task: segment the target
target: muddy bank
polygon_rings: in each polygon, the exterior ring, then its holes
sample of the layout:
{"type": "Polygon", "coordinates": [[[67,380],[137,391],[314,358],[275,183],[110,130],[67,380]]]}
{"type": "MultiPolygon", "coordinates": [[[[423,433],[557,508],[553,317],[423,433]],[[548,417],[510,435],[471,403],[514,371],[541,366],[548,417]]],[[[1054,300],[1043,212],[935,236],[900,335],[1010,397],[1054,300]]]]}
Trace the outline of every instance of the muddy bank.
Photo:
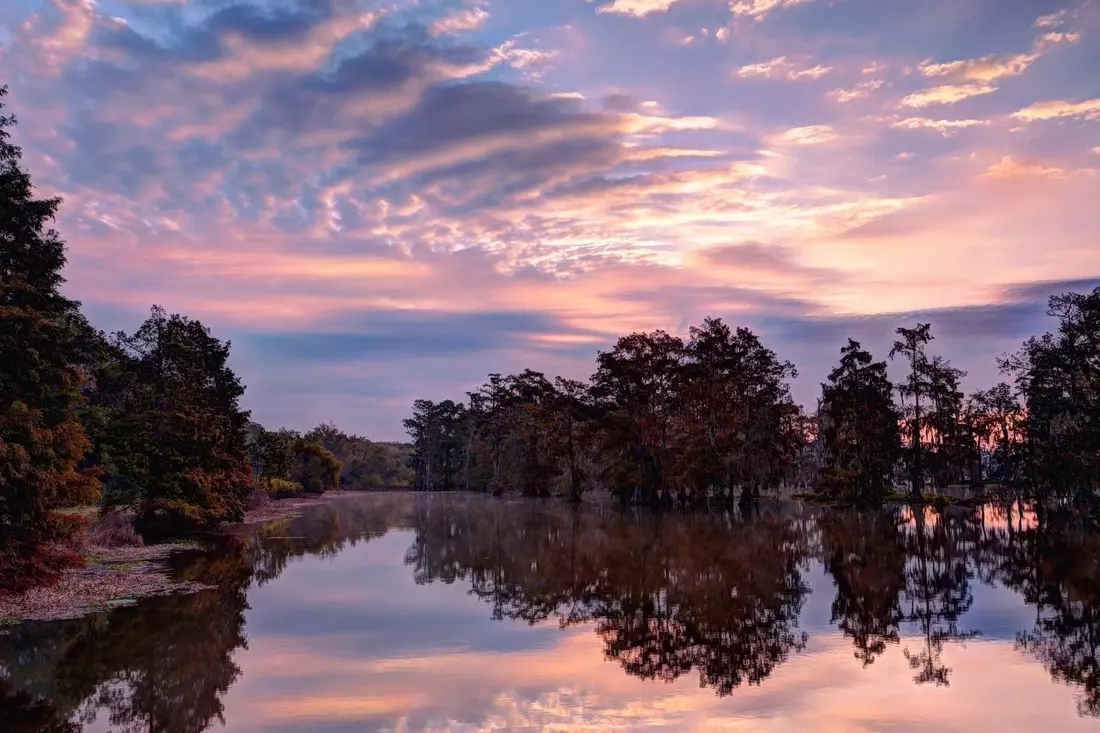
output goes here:
{"type": "MultiPolygon", "coordinates": [[[[44,621],[69,619],[120,606],[131,605],[144,598],[180,593],[192,593],[212,587],[192,581],[174,581],[169,575],[166,561],[174,551],[200,549],[199,543],[180,543],[139,546],[99,546],[89,539],[100,536],[92,526],[86,535],[82,552],[86,564],[64,571],[57,584],[34,588],[19,594],[0,596],[0,629],[26,621],[44,621]]],[[[222,531],[236,533],[249,531],[250,526],[270,521],[297,517],[304,508],[326,502],[330,494],[315,498],[274,500],[248,511],[242,523],[223,526],[222,531]]],[[[83,508],[72,512],[84,515],[94,514],[94,510],[83,508]]]]}
{"type": "Polygon", "coordinates": [[[241,523],[234,525],[226,525],[226,529],[231,530],[237,527],[281,519],[293,518],[300,515],[303,508],[324,503],[332,497],[351,492],[328,492],[322,496],[306,499],[287,499],[273,500],[262,506],[248,509],[241,523]]]}

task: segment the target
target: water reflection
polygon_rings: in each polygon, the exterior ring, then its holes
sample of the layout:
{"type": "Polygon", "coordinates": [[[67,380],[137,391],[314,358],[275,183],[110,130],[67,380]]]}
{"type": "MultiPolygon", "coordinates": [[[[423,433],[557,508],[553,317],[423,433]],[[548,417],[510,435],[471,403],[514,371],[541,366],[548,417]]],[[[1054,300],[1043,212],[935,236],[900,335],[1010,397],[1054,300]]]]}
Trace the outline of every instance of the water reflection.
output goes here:
{"type": "MultiPolygon", "coordinates": [[[[74,622],[24,625],[0,637],[0,715],[5,731],[145,731],[195,733],[226,723],[230,729],[317,730],[323,721],[357,719],[357,730],[436,730],[470,706],[499,707],[506,680],[539,700],[496,721],[546,721],[549,707],[599,708],[581,688],[611,685],[610,674],[633,680],[696,681],[716,700],[744,701],[747,688],[784,690],[784,698],[754,698],[755,716],[795,707],[803,670],[778,681],[779,671],[831,666],[833,640],[845,639],[849,667],[884,689],[891,689],[899,660],[920,688],[952,688],[989,678],[1004,696],[1027,696],[1040,720],[1063,716],[1066,710],[1042,702],[1004,665],[976,670],[974,660],[995,658],[1008,639],[1018,664],[1041,664],[1050,679],[1074,687],[1079,716],[1100,716],[1100,535],[1075,518],[1042,516],[1013,505],[920,512],[817,511],[797,504],[764,506],[745,514],[664,516],[472,497],[409,494],[349,497],[234,539],[216,550],[178,560],[180,576],[218,585],[218,590],[154,600],[74,622]],[[467,597],[494,620],[492,628],[466,626],[467,597]],[[1005,594],[1025,612],[994,620],[997,594],[1005,594]],[[589,638],[622,672],[592,668],[589,638]],[[450,659],[482,670],[475,681],[449,675],[450,659]],[[372,555],[392,539],[406,548],[403,558],[372,555]],[[260,710],[280,712],[268,726],[255,722],[260,710]],[[371,679],[372,694],[353,686],[356,678],[371,679]],[[492,673],[484,666],[494,659],[506,672],[492,673]],[[813,595],[827,605],[806,605],[813,595]]],[[[670,717],[667,706],[636,714],[622,729],[670,717]]],[[[856,731],[854,712],[829,713],[856,731]]],[[[946,693],[956,707],[968,704],[962,693],[946,693]]],[[[914,723],[894,721],[899,730],[925,730],[914,723]]],[[[636,695],[660,695],[660,686],[640,688],[636,695]]],[[[606,708],[595,718],[610,726],[606,708]]]]}
{"type": "Polygon", "coordinates": [[[553,511],[524,512],[517,522],[486,504],[476,504],[459,511],[422,506],[415,516],[416,541],[406,557],[419,583],[467,581],[473,593],[491,605],[494,618],[520,619],[532,623],[553,617],[562,627],[593,622],[607,658],[616,660],[627,673],[645,679],[672,681],[694,670],[703,684],[726,696],[743,683],[759,684],[791,654],[803,650],[808,636],[796,626],[807,587],[800,574],[809,554],[805,521],[783,512],[765,510],[751,517],[684,517],[672,522],[664,517],[553,511]]]}

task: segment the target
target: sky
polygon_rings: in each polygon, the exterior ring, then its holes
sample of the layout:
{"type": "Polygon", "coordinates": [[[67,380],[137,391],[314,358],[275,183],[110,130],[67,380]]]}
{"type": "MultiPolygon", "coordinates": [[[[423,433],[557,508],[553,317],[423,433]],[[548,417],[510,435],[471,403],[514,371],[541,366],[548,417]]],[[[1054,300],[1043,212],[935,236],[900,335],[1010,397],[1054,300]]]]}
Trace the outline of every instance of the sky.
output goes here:
{"type": "Polygon", "coordinates": [[[398,439],[413,399],[461,398],[488,374],[530,368],[581,379],[593,373],[596,353],[631,331],[662,329],[681,334],[708,315],[753,328],[775,352],[799,366],[795,399],[811,405],[848,336],[885,358],[896,327],[929,320],[936,338],[931,348],[968,372],[964,387],[981,389],[999,380],[994,358],[1053,325],[1044,310],[1049,294],[1100,286],[1100,0],[63,0],[5,0],[0,6],[0,81],[20,122],[14,137],[40,192],[65,198],[56,226],[69,244],[66,291],[101,329],[134,329],[154,303],[201,320],[233,344],[231,363],[248,388],[243,404],[265,425],[306,429],[322,421],[377,439],[398,439]]]}

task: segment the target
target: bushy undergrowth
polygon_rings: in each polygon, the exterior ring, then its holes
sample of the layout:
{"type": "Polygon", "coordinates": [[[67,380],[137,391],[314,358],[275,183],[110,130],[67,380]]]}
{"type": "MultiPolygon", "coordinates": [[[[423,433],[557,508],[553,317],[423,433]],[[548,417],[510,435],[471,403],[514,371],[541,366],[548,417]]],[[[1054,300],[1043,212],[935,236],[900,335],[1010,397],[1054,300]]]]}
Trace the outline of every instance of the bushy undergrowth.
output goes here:
{"type": "Polygon", "coordinates": [[[141,536],[134,527],[132,517],[121,511],[110,511],[101,518],[85,532],[85,545],[92,547],[103,547],[107,548],[122,547],[140,547],[145,545],[141,536]]]}
{"type": "MultiPolygon", "coordinates": [[[[265,478],[254,483],[254,488],[250,503],[264,501],[257,495],[261,494],[270,499],[277,499],[292,498],[300,496],[304,493],[302,485],[298,482],[277,478],[265,478]]],[[[248,508],[256,508],[264,505],[264,502],[248,508]]]]}

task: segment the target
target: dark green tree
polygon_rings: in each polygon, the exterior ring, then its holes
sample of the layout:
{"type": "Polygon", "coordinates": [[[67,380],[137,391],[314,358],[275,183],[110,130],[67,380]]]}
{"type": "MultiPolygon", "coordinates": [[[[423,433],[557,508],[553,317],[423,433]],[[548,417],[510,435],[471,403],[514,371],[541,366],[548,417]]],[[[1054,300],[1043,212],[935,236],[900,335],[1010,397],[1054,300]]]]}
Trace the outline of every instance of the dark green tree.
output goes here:
{"type": "Polygon", "coordinates": [[[1050,298],[1048,314],[1058,319],[1058,331],[1029,339],[1017,354],[1002,361],[1002,368],[1013,374],[1026,403],[1026,443],[1028,480],[1037,497],[1070,499],[1079,503],[1096,503],[1100,477],[1100,381],[1100,291],[1099,287],[1087,294],[1068,293],[1050,298]]]}
{"type": "Polygon", "coordinates": [[[427,400],[418,400],[414,403],[412,416],[404,420],[403,424],[413,444],[413,452],[410,459],[415,476],[414,483],[415,488],[428,491],[451,490],[470,487],[468,412],[463,404],[447,400],[437,403],[427,400]]]}
{"type": "Polygon", "coordinates": [[[248,444],[253,476],[260,481],[275,479],[287,479],[294,465],[295,455],[294,448],[298,435],[292,431],[282,429],[275,431],[266,430],[263,426],[254,423],[249,426],[248,444]]]}
{"type": "Polygon", "coordinates": [[[821,490],[847,502],[863,504],[879,504],[889,486],[894,465],[901,451],[899,428],[901,416],[893,400],[893,386],[888,377],[886,363],[874,361],[872,355],[861,347],[860,343],[850,339],[848,345],[842,348],[840,364],[828,375],[828,383],[822,385],[823,393],[819,414],[824,455],[825,469],[821,478],[821,490]]]}
{"type": "Polygon", "coordinates": [[[129,441],[128,475],[135,488],[140,524],[150,531],[173,533],[212,527],[225,521],[240,521],[245,501],[252,488],[247,436],[248,414],[238,406],[245,387],[227,365],[230,345],[215,338],[201,322],[178,315],[168,315],[161,307],[154,307],[148,320],[131,336],[117,334],[116,343],[132,362],[136,387],[113,417],[129,441]]]}

